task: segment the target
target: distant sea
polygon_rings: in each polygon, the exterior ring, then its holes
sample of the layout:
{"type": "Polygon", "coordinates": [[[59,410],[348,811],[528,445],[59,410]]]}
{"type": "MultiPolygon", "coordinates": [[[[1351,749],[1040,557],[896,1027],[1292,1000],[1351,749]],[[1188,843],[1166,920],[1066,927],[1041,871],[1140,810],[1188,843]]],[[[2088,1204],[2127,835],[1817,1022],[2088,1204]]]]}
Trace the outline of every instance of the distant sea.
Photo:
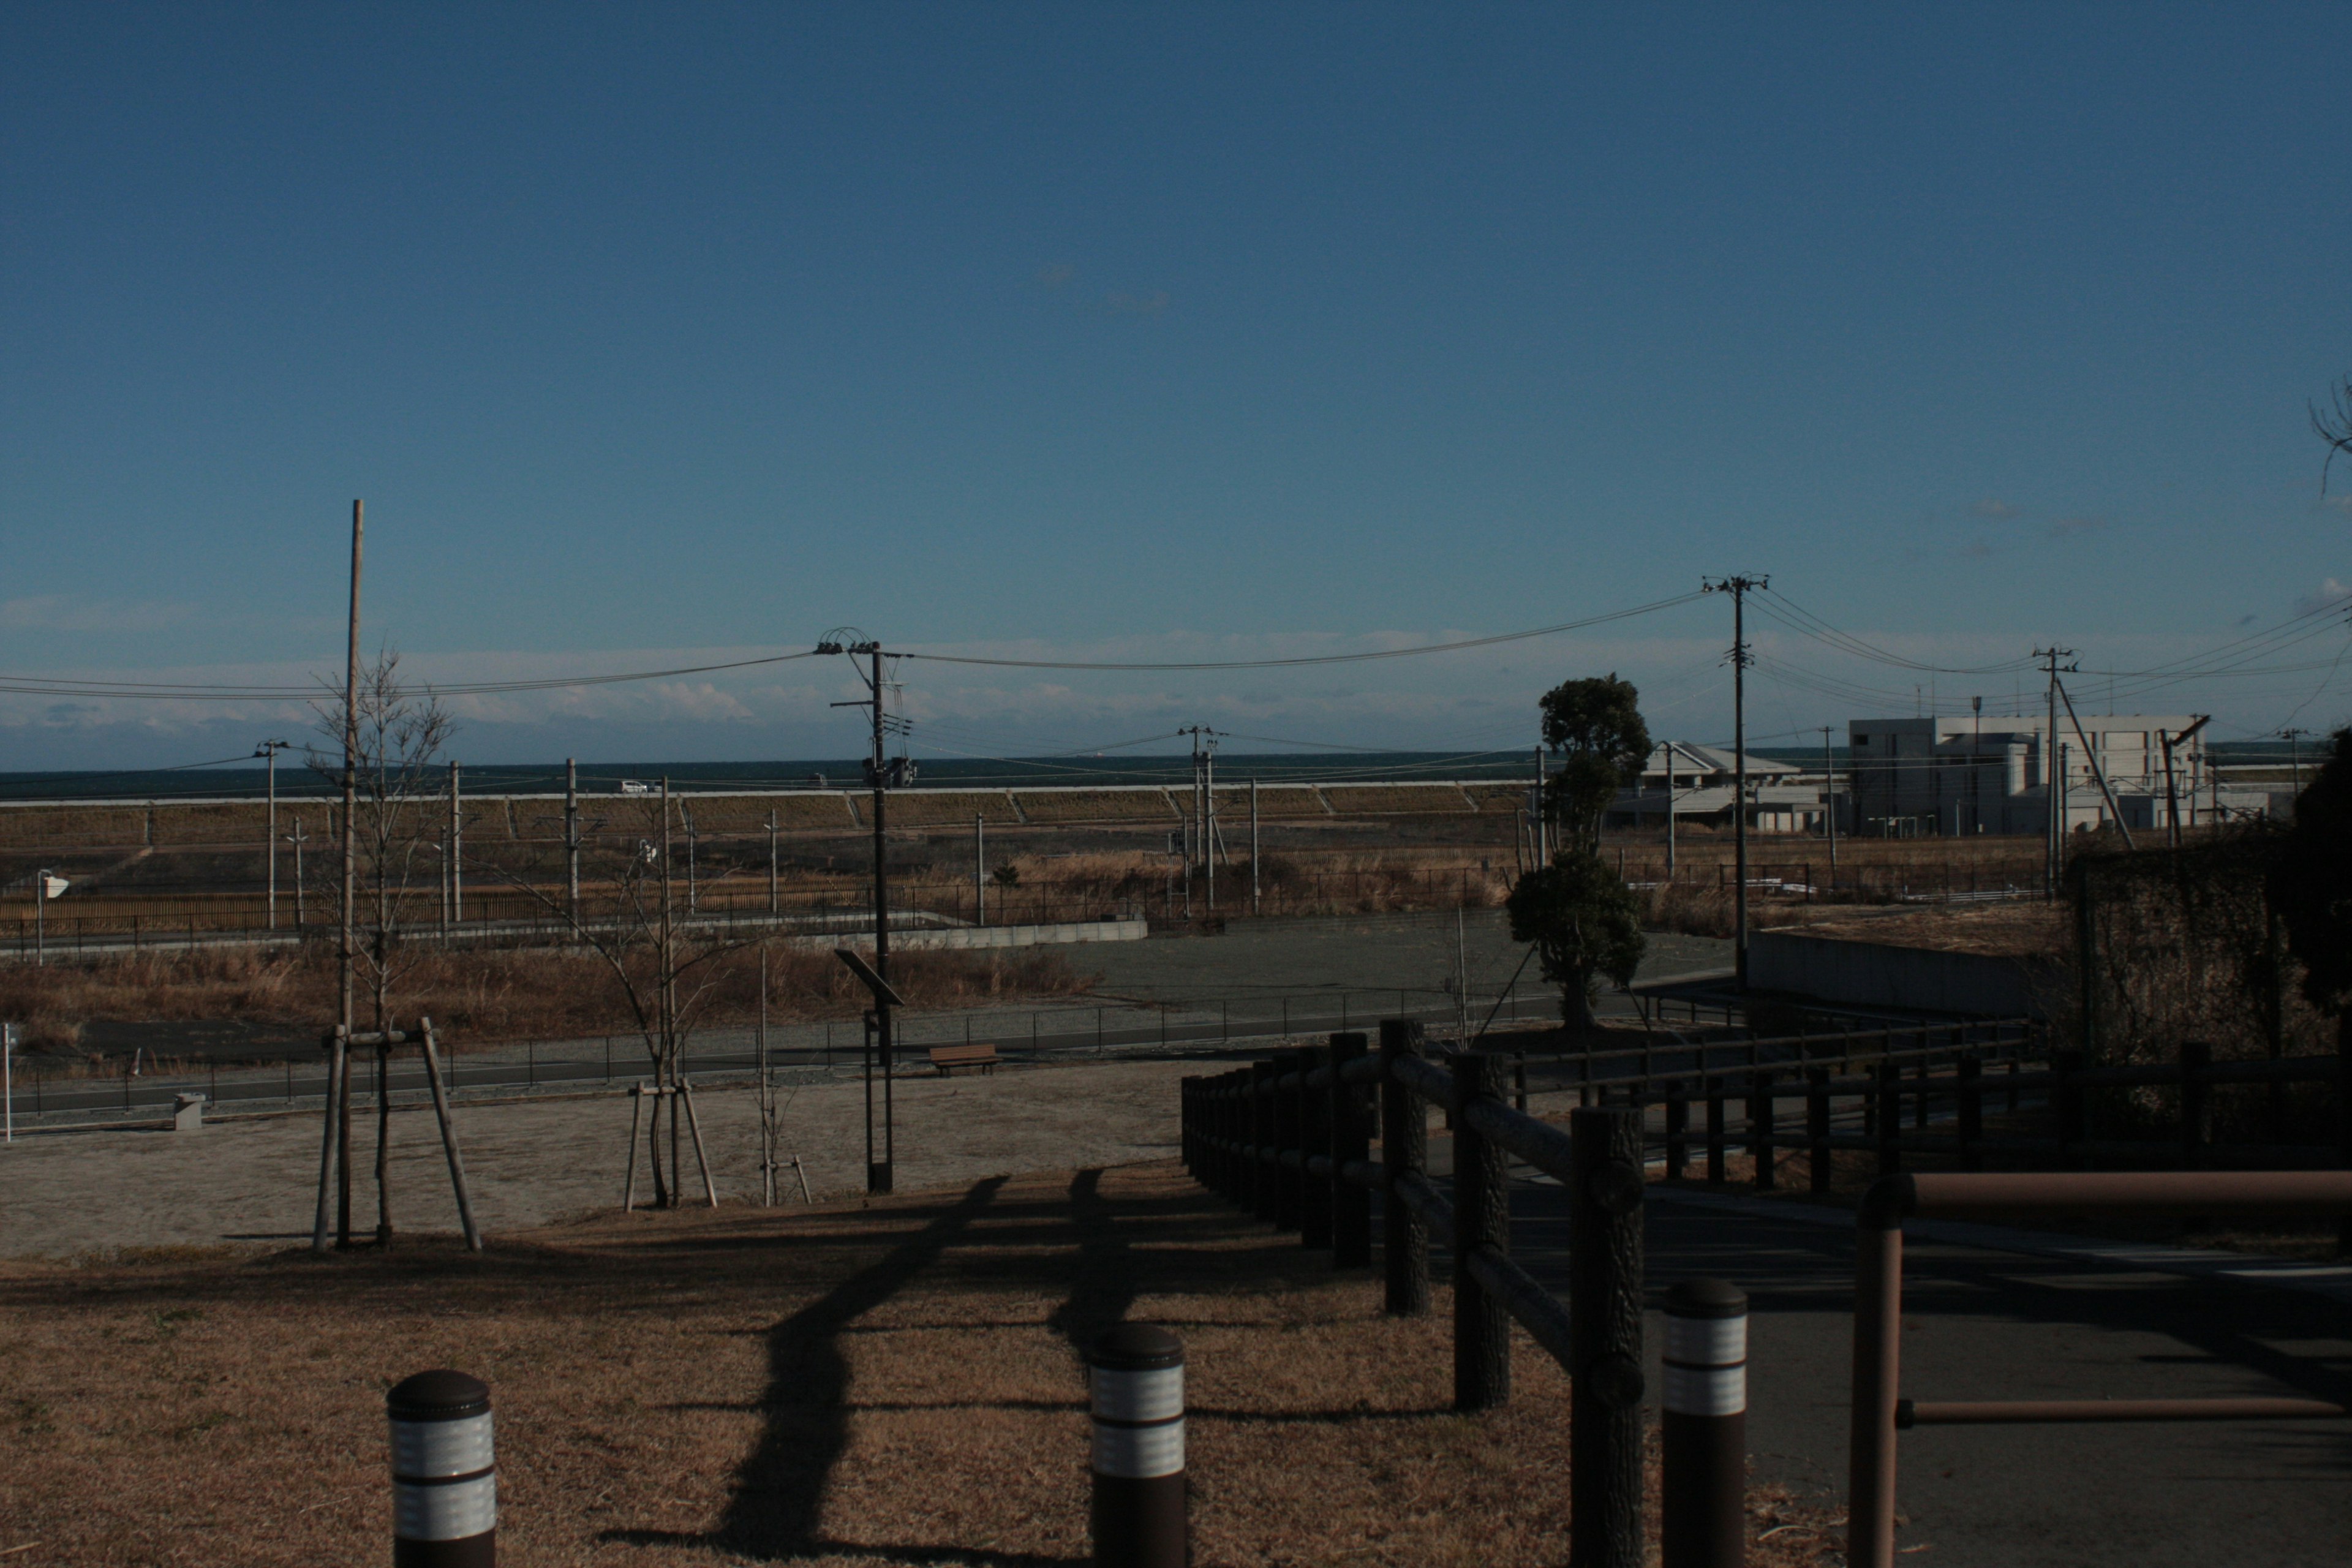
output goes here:
{"type": "MultiPolygon", "coordinates": [[[[1451,752],[1218,754],[1215,766],[1219,782],[1385,782],[1421,779],[1517,779],[1531,775],[1531,746],[1528,752],[1467,757],[1451,752]]],[[[1024,787],[1189,784],[1192,776],[1190,758],[1180,754],[996,760],[920,758],[914,788],[1024,787]]],[[[624,781],[655,783],[667,776],[676,793],[862,787],[861,763],[855,758],[723,763],[695,762],[582,763],[578,772],[583,794],[617,795],[624,781]]],[[[249,798],[264,795],[268,780],[262,768],[239,765],[191,770],[97,772],[0,773],[0,800],[122,798],[126,799],[249,798]]],[[[466,764],[461,772],[464,788],[482,794],[558,792],[564,787],[564,767],[560,763],[526,765],[466,764]]],[[[278,768],[281,796],[330,795],[339,787],[289,755],[278,768]]]]}
{"type": "MultiPolygon", "coordinates": [[[[1216,771],[1221,781],[1370,783],[1422,780],[1520,780],[1533,771],[1528,750],[1470,754],[1443,752],[1219,753],[1216,771]]],[[[1190,784],[1190,759],[1179,754],[999,759],[919,759],[916,787],[950,788],[1190,784]]],[[[689,762],[582,763],[579,785],[585,794],[619,794],[623,781],[656,782],[667,775],[677,793],[863,787],[856,758],[728,763],[689,762]]],[[[0,800],[123,798],[140,800],[259,797],[267,790],[264,769],[236,765],[199,769],[101,772],[0,773],[0,800]]],[[[522,765],[466,764],[462,775],[466,789],[485,794],[562,792],[565,775],[560,763],[522,765]]],[[[2216,743],[2215,755],[2231,765],[2288,762],[2288,749],[2277,741],[2216,743]]],[[[289,755],[278,767],[278,793],[286,796],[331,795],[336,787],[289,755]]],[[[1822,758],[1821,748],[1758,746],[1751,755],[1814,767],[1822,758]]],[[[2307,765],[2322,760],[2325,746],[2315,740],[2301,751],[2307,765]]],[[[1841,767],[1848,762],[1847,747],[1838,746],[1832,759],[1841,767]]]]}

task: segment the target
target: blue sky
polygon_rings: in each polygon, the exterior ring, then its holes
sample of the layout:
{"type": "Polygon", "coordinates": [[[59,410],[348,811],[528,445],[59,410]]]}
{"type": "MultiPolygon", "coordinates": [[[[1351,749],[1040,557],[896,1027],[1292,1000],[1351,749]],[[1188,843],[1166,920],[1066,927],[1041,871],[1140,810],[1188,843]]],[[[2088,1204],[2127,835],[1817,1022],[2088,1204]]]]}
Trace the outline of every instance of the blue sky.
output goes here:
{"type": "MultiPolygon", "coordinates": [[[[0,672],[274,682],[335,668],[349,500],[369,501],[368,632],[440,680],[634,668],[799,647],[847,622],[898,646],[1150,658],[1351,648],[1557,623],[1687,592],[1702,574],[1750,569],[1825,619],[1930,664],[1989,665],[2057,638],[2094,668],[2140,668],[2279,621],[2351,577],[2352,509],[2324,500],[2305,407],[2352,365],[2352,166],[2342,136],[2352,8],[2331,6],[1733,7],[861,5],[6,7],[0,35],[0,672]]],[[[1195,719],[1284,739],[1449,747],[1514,739],[1552,680],[1614,667],[1645,685],[1669,732],[1715,740],[1728,730],[1725,608],[1711,599],[1580,637],[1312,673],[1106,676],[907,667],[908,710],[961,750],[1091,744],[1195,719]]],[[[471,757],[841,755],[855,743],[838,662],[528,699],[467,700],[458,751],[471,757]]],[[[194,761],[298,721],[286,708],[0,696],[0,768],[194,761]]],[[[2341,720],[2352,705],[2305,671],[2168,689],[2153,707],[2221,712],[2221,733],[2341,720]]],[[[1760,680],[1759,733],[1860,717],[1857,701],[1760,680]]],[[[1916,679],[1767,629],[1781,663],[1901,696],[1916,679]]],[[[1938,701],[2008,700],[2006,676],[1937,678],[1938,701]]]]}

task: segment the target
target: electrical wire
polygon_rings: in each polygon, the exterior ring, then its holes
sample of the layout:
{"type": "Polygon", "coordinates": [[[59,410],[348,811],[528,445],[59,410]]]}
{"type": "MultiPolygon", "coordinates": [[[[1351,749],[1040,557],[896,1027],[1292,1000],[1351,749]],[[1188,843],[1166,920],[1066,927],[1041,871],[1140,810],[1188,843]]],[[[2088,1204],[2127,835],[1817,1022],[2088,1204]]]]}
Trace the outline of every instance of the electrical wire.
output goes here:
{"type": "Polygon", "coordinates": [[[1112,671],[1197,670],[1284,668],[1350,663],[1414,657],[1486,647],[1556,635],[1653,613],[1696,601],[1704,595],[1696,592],[1554,626],[1446,643],[1356,653],[1242,660],[1183,661],[1087,661],[1004,658],[905,651],[890,657],[982,667],[1112,671]]]}
{"type": "MultiPolygon", "coordinates": [[[[78,680],[58,678],[0,676],[0,693],[155,700],[271,701],[335,698],[338,689],[325,680],[307,686],[221,685],[78,680]]],[[[419,688],[440,696],[489,695],[624,683],[754,668],[818,657],[812,650],[698,666],[601,675],[442,684],[420,680],[419,688]]]]}

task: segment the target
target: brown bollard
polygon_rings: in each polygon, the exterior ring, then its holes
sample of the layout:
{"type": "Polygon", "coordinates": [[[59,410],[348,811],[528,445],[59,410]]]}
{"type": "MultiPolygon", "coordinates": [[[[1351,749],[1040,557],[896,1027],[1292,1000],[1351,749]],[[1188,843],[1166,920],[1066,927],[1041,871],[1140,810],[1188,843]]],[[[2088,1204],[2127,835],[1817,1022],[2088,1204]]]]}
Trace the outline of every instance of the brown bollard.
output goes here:
{"type": "Polygon", "coordinates": [[[1183,1411],[1183,1348],[1177,1336],[1160,1328],[1124,1322],[1106,1331],[1096,1342],[1089,1361],[1093,1425],[1091,1526],[1096,1568],[1186,1568],[1190,1556],[1183,1411]]]}
{"type": "Polygon", "coordinates": [[[392,1452],[394,1568],[494,1568],[497,1514],[496,1479],[489,1390],[481,1381],[457,1371],[436,1370],[415,1374],[394,1387],[387,1395],[392,1452]]]}
{"type": "Polygon", "coordinates": [[[1719,1279],[1680,1281],[1666,1295],[1662,1428],[1662,1568],[1743,1568],[1746,1527],[1746,1471],[1745,1428],[1748,1301],[1743,1291],[1719,1279]]]}

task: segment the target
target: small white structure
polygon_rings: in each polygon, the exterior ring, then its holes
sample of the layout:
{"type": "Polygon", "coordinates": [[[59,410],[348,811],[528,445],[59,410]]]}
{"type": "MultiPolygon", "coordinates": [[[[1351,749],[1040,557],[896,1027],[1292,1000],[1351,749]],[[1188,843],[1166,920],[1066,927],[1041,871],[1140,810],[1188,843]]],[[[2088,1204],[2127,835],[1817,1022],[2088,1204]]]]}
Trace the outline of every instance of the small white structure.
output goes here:
{"type": "MultiPolygon", "coordinates": [[[[1730,827],[1738,758],[1729,750],[1672,741],[1655,747],[1643,769],[1639,785],[1621,790],[1604,819],[1604,826],[1614,827],[1663,827],[1670,806],[1676,821],[1730,827]]],[[[1759,832],[1820,832],[1823,827],[1821,778],[1794,763],[1769,760],[1749,753],[1747,759],[1748,823],[1759,832]]]]}

